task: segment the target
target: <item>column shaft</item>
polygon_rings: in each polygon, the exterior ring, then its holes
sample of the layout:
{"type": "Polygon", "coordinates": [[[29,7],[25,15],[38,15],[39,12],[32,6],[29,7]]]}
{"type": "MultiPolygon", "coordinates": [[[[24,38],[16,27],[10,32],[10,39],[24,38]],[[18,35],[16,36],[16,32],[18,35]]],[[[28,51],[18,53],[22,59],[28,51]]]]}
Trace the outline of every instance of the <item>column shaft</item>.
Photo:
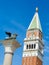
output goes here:
{"type": "Polygon", "coordinates": [[[9,53],[5,53],[4,64],[2,65],[12,65],[12,58],[13,54],[9,53]]]}

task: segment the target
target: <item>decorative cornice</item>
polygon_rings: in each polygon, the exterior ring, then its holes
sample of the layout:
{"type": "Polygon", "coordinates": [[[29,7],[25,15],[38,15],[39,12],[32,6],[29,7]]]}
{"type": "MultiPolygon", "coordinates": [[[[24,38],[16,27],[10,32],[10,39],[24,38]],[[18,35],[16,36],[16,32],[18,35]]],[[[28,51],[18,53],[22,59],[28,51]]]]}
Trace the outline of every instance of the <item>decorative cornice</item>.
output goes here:
{"type": "Polygon", "coordinates": [[[23,41],[26,42],[31,41],[35,41],[39,40],[37,41],[42,42],[40,43],[44,46],[43,42],[41,41],[43,40],[37,39],[29,39],[31,40],[27,39],[23,41]]]}

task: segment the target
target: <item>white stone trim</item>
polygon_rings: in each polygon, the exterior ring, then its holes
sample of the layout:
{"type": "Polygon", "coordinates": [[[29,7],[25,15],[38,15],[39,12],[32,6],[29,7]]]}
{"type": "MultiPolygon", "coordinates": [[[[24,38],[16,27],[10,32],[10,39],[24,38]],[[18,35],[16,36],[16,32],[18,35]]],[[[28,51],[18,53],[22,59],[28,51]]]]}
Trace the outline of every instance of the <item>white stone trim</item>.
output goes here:
{"type": "Polygon", "coordinates": [[[42,61],[43,61],[43,57],[42,59],[43,56],[37,51],[33,51],[31,52],[23,52],[23,57],[25,57],[36,56],[42,61]]]}
{"type": "Polygon", "coordinates": [[[10,47],[5,47],[5,52],[12,52],[13,54],[13,51],[15,50],[10,47]]]}

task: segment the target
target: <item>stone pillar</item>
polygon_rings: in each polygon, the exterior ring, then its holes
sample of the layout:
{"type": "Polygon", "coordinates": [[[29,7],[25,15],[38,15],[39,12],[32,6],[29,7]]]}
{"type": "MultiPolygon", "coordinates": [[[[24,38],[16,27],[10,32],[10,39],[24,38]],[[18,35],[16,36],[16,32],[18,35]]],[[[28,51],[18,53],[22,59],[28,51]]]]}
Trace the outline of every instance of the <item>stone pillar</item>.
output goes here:
{"type": "Polygon", "coordinates": [[[12,65],[12,58],[13,54],[11,53],[5,53],[4,64],[5,65],[12,65]]]}
{"type": "Polygon", "coordinates": [[[5,54],[4,58],[4,62],[3,65],[12,65],[12,59],[14,52],[16,48],[20,47],[20,44],[15,40],[6,40],[3,42],[5,49],[5,53],[3,54],[5,54]]]}
{"type": "Polygon", "coordinates": [[[5,47],[5,51],[4,55],[5,53],[4,60],[4,64],[2,65],[12,65],[12,58],[14,53],[12,49],[12,47],[5,47]]]}

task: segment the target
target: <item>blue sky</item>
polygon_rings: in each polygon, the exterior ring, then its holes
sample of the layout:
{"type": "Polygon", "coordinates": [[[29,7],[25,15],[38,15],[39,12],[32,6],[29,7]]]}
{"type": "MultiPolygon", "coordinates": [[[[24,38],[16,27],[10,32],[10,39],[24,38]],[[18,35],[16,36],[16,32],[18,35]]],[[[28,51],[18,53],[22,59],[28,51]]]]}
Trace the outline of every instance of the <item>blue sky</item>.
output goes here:
{"type": "MultiPolygon", "coordinates": [[[[44,54],[43,61],[43,65],[48,65],[49,63],[49,0],[0,0],[0,40],[4,39],[6,35],[5,36],[5,31],[10,31],[12,33],[17,33],[18,35],[17,39],[20,43],[22,46],[22,47],[16,50],[15,50],[13,58],[12,65],[22,65],[22,55],[23,51],[22,53],[23,49],[23,46],[24,42],[23,41],[26,35],[26,32],[29,25],[31,21],[33,16],[35,13],[35,8],[38,7],[39,9],[39,15],[42,27],[43,33],[43,38],[45,47],[44,48],[44,54]]],[[[4,46],[0,44],[0,65],[3,65],[4,57],[4,46]]]]}

